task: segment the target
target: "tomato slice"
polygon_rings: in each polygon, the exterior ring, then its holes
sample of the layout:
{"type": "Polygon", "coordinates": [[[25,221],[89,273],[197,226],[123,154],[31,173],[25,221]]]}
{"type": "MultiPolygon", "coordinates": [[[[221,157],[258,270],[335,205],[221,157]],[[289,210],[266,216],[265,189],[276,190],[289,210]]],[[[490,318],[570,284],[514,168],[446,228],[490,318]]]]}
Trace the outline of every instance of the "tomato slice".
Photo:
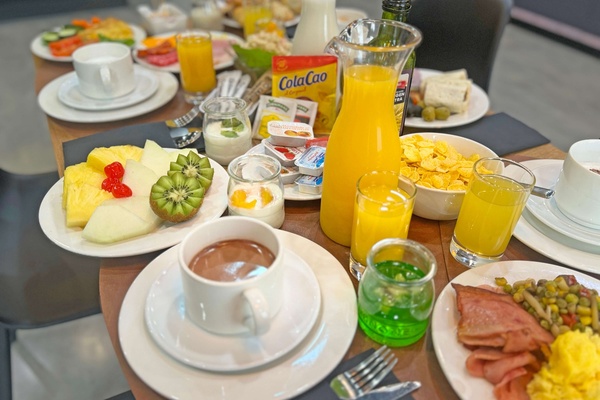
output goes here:
{"type": "Polygon", "coordinates": [[[83,45],[83,41],[78,35],[74,35],[48,44],[48,48],[53,56],[70,56],[75,50],[83,45]]]}

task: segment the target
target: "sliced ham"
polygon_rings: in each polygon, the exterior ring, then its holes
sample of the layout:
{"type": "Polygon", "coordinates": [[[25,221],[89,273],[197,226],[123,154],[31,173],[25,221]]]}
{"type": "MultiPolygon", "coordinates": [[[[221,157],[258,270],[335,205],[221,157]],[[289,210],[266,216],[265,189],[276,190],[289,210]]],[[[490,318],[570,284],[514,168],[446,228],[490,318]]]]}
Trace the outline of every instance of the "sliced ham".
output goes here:
{"type": "Polygon", "coordinates": [[[490,382],[494,384],[498,384],[508,375],[514,370],[524,368],[529,365],[533,365],[535,371],[539,370],[537,358],[526,350],[525,352],[518,353],[496,360],[485,362],[483,369],[483,376],[490,382]]]}
{"type": "Polygon", "coordinates": [[[512,371],[504,377],[504,379],[494,387],[494,394],[497,400],[530,400],[526,390],[527,385],[532,379],[533,375],[524,368],[519,368],[512,371]]]}
{"type": "Polygon", "coordinates": [[[481,347],[482,348],[477,348],[472,351],[466,361],[466,367],[468,371],[472,376],[479,377],[484,377],[484,368],[487,362],[497,360],[512,356],[508,353],[505,353],[498,349],[481,347]]]}
{"type": "Polygon", "coordinates": [[[161,66],[166,66],[171,65],[178,62],[178,56],[176,51],[172,51],[164,54],[154,54],[146,56],[146,61],[152,65],[161,66]]]}

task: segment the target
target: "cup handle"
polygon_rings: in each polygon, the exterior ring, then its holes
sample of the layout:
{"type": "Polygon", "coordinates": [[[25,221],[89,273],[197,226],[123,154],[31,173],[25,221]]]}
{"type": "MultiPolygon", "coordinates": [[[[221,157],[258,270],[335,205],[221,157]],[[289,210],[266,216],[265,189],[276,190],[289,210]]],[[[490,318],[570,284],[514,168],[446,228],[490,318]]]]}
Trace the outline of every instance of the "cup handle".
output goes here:
{"type": "Polygon", "coordinates": [[[112,89],[111,78],[111,71],[108,65],[103,65],[99,70],[100,75],[102,83],[104,87],[105,91],[109,91],[112,89]]]}
{"type": "Polygon", "coordinates": [[[246,316],[243,324],[255,335],[260,335],[268,331],[270,326],[269,309],[269,305],[261,291],[256,288],[251,288],[244,291],[243,295],[250,309],[250,315],[246,316]]]}

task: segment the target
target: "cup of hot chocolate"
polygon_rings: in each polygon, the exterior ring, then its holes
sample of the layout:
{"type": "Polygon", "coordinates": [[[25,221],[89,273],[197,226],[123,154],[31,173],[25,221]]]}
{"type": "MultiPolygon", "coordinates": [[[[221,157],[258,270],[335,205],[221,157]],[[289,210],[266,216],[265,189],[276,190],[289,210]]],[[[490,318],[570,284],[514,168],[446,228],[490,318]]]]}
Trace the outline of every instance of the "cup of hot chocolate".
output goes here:
{"type": "Polygon", "coordinates": [[[573,221],[589,228],[600,229],[600,139],[589,139],[576,142],[570,147],[555,187],[554,199],[559,210],[573,221]]]}
{"type": "Polygon", "coordinates": [[[183,293],[186,313],[190,320],[203,329],[212,333],[225,335],[238,334],[247,334],[260,335],[268,331],[271,321],[279,310],[283,299],[282,284],[284,268],[283,257],[283,248],[274,228],[263,222],[252,218],[237,216],[227,216],[200,225],[187,235],[179,246],[178,259],[181,272],[183,293]]]}

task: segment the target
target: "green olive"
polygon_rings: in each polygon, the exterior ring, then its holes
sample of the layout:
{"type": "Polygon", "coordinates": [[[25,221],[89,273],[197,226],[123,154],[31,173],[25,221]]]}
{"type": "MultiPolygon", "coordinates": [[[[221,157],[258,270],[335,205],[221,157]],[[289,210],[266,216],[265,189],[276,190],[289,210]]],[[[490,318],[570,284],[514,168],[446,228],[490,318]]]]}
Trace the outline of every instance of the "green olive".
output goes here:
{"type": "Polygon", "coordinates": [[[428,106],[424,108],[422,112],[422,118],[426,121],[430,122],[435,120],[436,116],[436,115],[434,107],[428,106]]]}
{"type": "Polygon", "coordinates": [[[439,107],[435,108],[435,119],[440,120],[447,120],[450,115],[450,110],[446,107],[439,107]]]}

